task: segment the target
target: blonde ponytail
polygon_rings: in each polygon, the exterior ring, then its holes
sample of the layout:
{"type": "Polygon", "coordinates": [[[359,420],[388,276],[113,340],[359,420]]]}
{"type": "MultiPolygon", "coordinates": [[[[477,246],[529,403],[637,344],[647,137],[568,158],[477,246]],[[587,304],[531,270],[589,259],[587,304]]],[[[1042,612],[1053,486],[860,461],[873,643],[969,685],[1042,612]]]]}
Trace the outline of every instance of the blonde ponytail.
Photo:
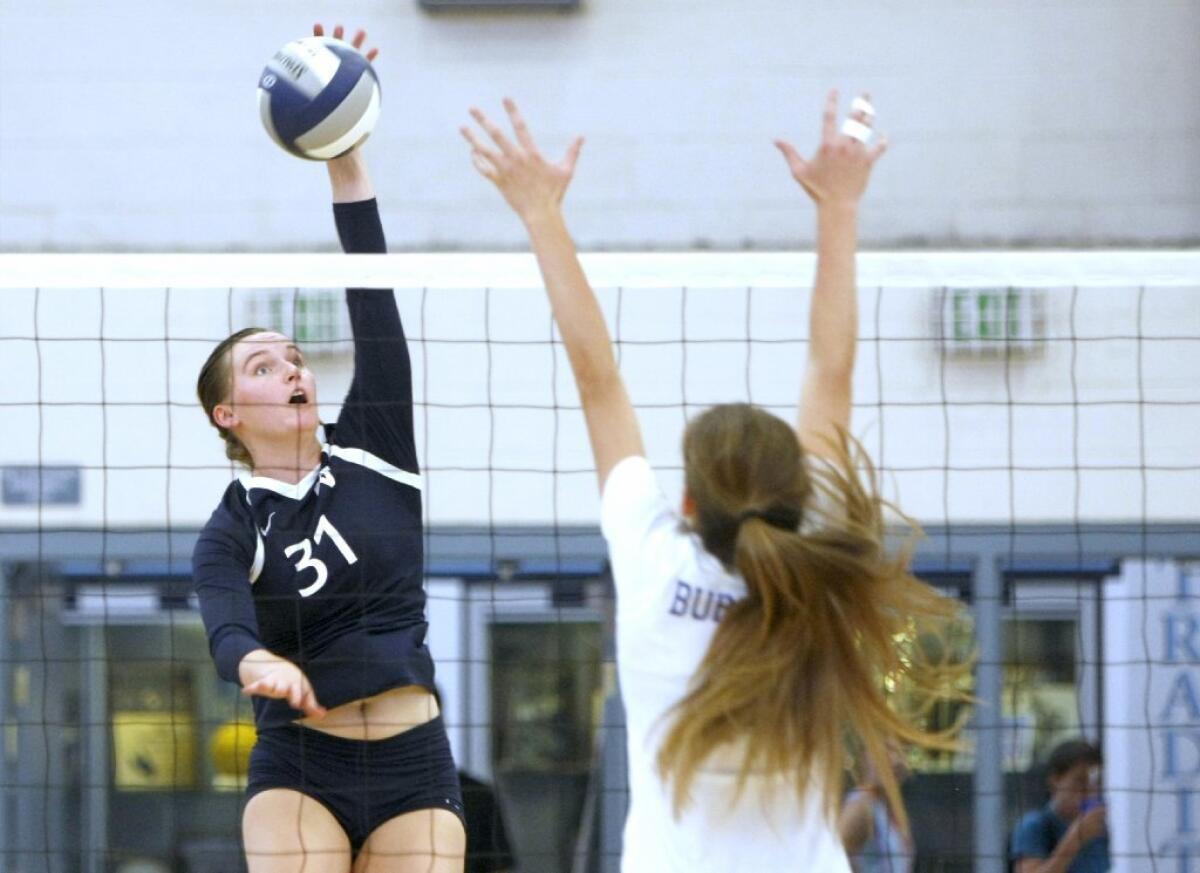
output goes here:
{"type": "Polygon", "coordinates": [[[918,722],[939,701],[969,701],[970,660],[948,658],[949,647],[936,644],[962,616],[962,607],[909,574],[907,567],[919,528],[897,512],[908,532],[896,550],[885,547],[884,503],[877,494],[873,468],[861,447],[844,433],[831,449],[833,463],[806,463],[793,431],[784,422],[753,406],[719,406],[695,419],[684,438],[687,487],[696,509],[695,528],[706,548],[746,582],[747,596],[727,609],[683,700],[674,707],[658,759],[660,775],[671,781],[676,812],[686,806],[690,787],[706,759],[719,747],[734,744],[743,751],[737,780],[740,791],[751,773],[789,774],[801,795],[818,785],[829,817],[836,813],[850,752],[873,767],[901,825],[908,826],[888,750],[910,745],[949,750],[957,747],[955,735],[965,713],[947,730],[925,730],[918,722]]]}

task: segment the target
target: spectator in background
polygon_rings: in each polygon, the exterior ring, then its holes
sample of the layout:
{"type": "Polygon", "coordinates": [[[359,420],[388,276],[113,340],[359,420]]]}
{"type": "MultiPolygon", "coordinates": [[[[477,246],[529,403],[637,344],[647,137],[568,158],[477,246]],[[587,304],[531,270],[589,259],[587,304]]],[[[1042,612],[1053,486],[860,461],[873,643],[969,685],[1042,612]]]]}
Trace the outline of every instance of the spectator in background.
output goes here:
{"type": "MultiPolygon", "coordinates": [[[[855,873],[912,873],[915,852],[910,830],[894,813],[873,767],[869,765],[863,782],[846,796],[838,820],[839,833],[855,873]]],[[[901,754],[895,751],[890,755],[893,774],[898,785],[904,783],[910,774],[901,754]]]]}
{"type": "Polygon", "coordinates": [[[1110,869],[1110,862],[1105,808],[1099,794],[1102,757],[1097,747],[1083,740],[1063,742],[1052,751],[1048,764],[1049,803],[1043,808],[1026,814],[1014,832],[1011,849],[1015,873],[1101,873],[1110,869]]]}

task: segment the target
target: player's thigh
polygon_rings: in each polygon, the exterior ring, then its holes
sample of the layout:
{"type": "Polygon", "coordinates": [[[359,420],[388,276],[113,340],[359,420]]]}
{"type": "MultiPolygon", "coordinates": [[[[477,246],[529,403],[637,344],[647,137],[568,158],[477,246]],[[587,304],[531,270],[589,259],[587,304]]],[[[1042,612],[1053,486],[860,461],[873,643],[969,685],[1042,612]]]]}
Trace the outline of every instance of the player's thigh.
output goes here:
{"type": "Polygon", "coordinates": [[[257,794],[249,800],[243,814],[243,836],[249,873],[348,873],[351,869],[351,849],[347,835],[332,813],[318,801],[299,792],[287,789],[270,789],[257,794]]]}
{"type": "Polygon", "coordinates": [[[384,822],[370,834],[355,862],[353,873],[461,873],[464,866],[466,838],[462,821],[453,813],[445,809],[425,809],[406,813],[384,822]]]}

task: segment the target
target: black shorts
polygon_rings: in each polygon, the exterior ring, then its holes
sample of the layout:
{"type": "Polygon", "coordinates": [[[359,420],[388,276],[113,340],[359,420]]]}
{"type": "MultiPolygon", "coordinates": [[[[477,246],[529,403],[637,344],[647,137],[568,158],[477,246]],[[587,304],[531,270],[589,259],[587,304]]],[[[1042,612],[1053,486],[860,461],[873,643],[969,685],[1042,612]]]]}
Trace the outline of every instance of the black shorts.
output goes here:
{"type": "Polygon", "coordinates": [[[295,790],[320,802],[333,814],[349,838],[353,852],[357,853],[371,833],[380,825],[396,816],[422,809],[447,809],[463,820],[464,814],[459,780],[442,719],[438,717],[387,739],[362,741],[342,738],[296,724],[269,729],[259,734],[250,756],[246,801],[262,791],[279,788],[295,790]]]}

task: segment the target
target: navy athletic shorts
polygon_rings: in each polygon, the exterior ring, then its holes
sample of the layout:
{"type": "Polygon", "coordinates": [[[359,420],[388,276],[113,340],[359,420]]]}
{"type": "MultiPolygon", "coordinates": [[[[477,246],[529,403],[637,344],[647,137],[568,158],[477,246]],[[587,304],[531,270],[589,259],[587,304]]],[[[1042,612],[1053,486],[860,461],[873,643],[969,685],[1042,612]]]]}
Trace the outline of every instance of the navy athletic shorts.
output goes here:
{"type": "Polygon", "coordinates": [[[441,715],[430,721],[386,739],[362,741],[338,737],[295,724],[265,730],[259,734],[250,756],[246,800],[268,789],[292,789],[317,800],[331,812],[344,829],[356,854],[376,827],[397,816],[422,809],[447,809],[463,820],[464,814],[460,785],[441,715]]]}

